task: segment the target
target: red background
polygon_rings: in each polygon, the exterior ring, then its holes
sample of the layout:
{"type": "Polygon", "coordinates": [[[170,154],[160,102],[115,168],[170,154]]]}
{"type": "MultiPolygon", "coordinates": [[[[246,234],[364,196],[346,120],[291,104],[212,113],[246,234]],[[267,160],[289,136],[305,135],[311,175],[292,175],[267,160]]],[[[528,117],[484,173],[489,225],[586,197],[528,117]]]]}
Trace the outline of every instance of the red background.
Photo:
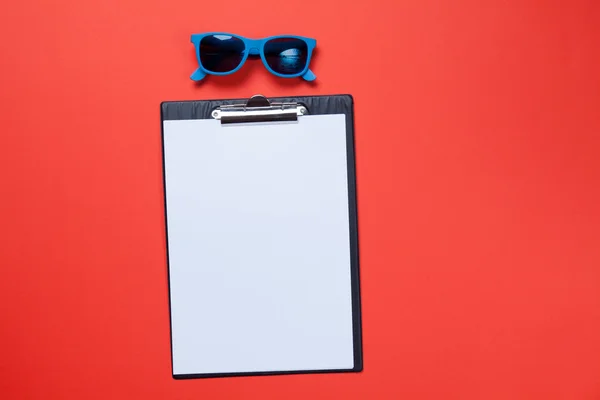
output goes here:
{"type": "Polygon", "coordinates": [[[356,2],[337,0],[269,1],[129,0],[22,0],[3,3],[0,19],[1,215],[0,397],[4,399],[212,399],[224,398],[301,399],[600,399],[600,2],[593,0],[376,0],[356,2]],[[361,373],[176,381],[171,379],[162,192],[159,102],[169,100],[245,97],[259,92],[268,96],[352,93],[355,100],[365,370],[361,373]],[[287,32],[318,38],[318,51],[312,67],[318,77],[316,85],[272,77],[259,62],[249,62],[235,77],[210,77],[198,86],[188,79],[196,65],[189,34],[211,30],[228,31],[255,38],[287,32]]]}

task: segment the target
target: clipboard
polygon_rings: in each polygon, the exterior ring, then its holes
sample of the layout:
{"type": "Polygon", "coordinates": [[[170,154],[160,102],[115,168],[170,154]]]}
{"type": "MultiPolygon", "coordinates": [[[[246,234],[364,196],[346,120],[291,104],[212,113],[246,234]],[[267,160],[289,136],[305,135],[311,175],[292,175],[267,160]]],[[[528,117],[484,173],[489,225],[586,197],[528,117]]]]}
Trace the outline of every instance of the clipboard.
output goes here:
{"type": "Polygon", "coordinates": [[[349,95],[317,96],[269,99],[258,94],[249,99],[165,102],[161,104],[165,222],[169,292],[172,376],[177,379],[281,374],[359,372],[363,369],[353,112],[353,98],[349,95]]]}

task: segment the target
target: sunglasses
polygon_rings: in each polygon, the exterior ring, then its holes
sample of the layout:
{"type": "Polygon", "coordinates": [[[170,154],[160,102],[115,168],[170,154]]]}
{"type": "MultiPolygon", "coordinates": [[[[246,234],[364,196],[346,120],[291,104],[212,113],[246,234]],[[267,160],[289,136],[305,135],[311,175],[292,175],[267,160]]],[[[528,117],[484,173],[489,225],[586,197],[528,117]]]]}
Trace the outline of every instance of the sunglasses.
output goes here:
{"type": "Polygon", "coordinates": [[[227,33],[205,33],[201,34],[192,34],[191,41],[195,47],[199,68],[190,76],[193,81],[201,81],[207,74],[216,75],[229,75],[240,69],[249,56],[260,57],[268,71],[277,76],[286,78],[301,77],[307,81],[313,81],[316,77],[308,67],[317,40],[298,36],[281,35],[255,40],[227,33]]]}

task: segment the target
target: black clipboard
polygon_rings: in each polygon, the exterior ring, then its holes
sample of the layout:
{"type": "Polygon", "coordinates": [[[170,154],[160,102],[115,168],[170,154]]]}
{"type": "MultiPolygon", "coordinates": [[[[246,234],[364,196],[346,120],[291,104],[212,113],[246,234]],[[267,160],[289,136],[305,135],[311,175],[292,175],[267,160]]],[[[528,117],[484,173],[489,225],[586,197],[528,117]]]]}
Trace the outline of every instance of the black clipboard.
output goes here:
{"type": "Polygon", "coordinates": [[[359,267],[359,257],[355,160],[353,98],[349,95],[313,96],[268,98],[259,95],[246,99],[162,102],[161,107],[161,117],[163,152],[163,172],[168,281],[169,281],[169,299],[171,338],[171,362],[173,378],[178,379],[238,376],[349,372],[359,372],[363,370],[361,311],[359,267]],[[167,155],[165,151],[165,126],[169,121],[216,120],[223,124],[243,124],[296,121],[307,115],[327,115],[329,114],[343,114],[345,118],[349,235],[351,291],[353,365],[347,368],[329,369],[262,370],[226,372],[212,371],[208,372],[176,371],[174,357],[173,306],[173,287],[171,279],[174,266],[170,250],[167,163],[167,155]]]}

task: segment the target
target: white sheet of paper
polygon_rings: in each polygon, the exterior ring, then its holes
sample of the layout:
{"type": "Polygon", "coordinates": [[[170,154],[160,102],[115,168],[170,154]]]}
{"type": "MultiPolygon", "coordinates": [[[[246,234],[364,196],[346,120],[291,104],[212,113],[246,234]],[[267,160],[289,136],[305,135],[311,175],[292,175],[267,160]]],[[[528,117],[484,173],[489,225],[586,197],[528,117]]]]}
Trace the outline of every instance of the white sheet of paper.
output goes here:
{"type": "Polygon", "coordinates": [[[350,249],[345,115],[303,116],[293,123],[222,125],[216,120],[173,120],[164,122],[164,141],[173,359],[173,375],[191,374],[350,369],[354,367],[352,323],[350,249]]]}

